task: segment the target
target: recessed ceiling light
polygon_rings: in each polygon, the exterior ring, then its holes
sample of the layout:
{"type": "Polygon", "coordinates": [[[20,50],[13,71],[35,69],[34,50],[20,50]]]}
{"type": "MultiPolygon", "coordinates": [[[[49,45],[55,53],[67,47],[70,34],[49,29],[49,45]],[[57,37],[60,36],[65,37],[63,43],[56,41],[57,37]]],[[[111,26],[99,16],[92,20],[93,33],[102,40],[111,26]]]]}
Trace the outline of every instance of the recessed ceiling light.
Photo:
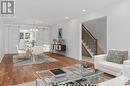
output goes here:
{"type": "Polygon", "coordinates": [[[66,15],[65,19],[69,19],[68,15],[67,17],[66,15]]]}
{"type": "Polygon", "coordinates": [[[82,12],[86,12],[86,9],[83,9],[82,12]]]}

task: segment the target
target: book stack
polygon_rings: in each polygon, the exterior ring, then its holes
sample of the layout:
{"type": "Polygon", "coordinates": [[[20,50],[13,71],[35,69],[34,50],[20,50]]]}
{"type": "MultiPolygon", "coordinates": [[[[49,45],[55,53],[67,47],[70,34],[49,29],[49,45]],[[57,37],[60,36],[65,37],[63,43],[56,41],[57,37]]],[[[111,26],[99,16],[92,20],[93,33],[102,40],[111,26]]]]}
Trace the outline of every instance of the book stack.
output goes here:
{"type": "Polygon", "coordinates": [[[64,81],[66,77],[66,72],[64,70],[60,69],[54,69],[49,71],[54,75],[55,79],[56,84],[58,82],[64,81]]]}

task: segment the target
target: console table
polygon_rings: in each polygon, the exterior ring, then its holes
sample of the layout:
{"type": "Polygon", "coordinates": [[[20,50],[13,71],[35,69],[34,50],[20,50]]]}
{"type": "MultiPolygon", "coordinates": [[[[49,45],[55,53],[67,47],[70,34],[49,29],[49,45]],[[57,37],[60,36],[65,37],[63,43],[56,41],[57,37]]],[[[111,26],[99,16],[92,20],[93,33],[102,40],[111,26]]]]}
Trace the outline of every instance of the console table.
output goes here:
{"type": "Polygon", "coordinates": [[[65,54],[66,50],[66,45],[60,44],[52,44],[51,47],[52,52],[54,52],[60,54],[65,54]]]}

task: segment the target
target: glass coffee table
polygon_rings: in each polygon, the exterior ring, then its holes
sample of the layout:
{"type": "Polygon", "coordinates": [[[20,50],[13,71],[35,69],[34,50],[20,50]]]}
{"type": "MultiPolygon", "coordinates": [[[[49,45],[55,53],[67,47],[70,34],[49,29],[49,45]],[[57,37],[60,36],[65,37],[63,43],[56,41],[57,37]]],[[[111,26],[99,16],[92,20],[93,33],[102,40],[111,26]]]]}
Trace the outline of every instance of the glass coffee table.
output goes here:
{"type": "Polygon", "coordinates": [[[58,75],[52,74],[54,73],[50,70],[40,71],[35,72],[37,73],[39,77],[36,81],[37,86],[81,86],[87,84],[85,85],[90,84],[94,84],[99,80],[102,78],[101,75],[102,74],[104,73],[100,71],[92,68],[84,68],[81,64],[77,64],[75,65],[66,67],[55,69],[51,69],[54,70],[62,70],[65,72],[62,74],[58,75]]]}

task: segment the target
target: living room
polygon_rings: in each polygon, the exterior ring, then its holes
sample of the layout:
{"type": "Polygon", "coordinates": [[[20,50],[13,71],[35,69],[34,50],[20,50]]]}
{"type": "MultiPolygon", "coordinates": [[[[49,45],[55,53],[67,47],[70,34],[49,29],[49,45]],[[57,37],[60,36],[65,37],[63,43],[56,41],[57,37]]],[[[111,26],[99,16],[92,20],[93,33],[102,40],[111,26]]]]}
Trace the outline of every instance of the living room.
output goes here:
{"type": "MultiPolygon", "coordinates": [[[[73,0],[69,1],[62,0],[52,1],[30,1],[20,0],[15,2],[14,7],[15,13],[7,16],[5,14],[1,14],[0,21],[0,60],[0,85],[3,86],[15,85],[20,84],[20,86],[32,86],[29,83],[36,80],[36,76],[35,72],[47,69],[51,69],[63,67],[73,65],[83,61],[82,54],[82,24],[87,21],[90,21],[101,18],[106,18],[106,30],[105,39],[106,50],[105,53],[109,53],[110,50],[124,51],[129,51],[130,43],[129,39],[130,15],[130,9],[129,11],[130,4],[130,0],[111,0],[107,1],[103,0],[95,1],[90,0],[82,1],[78,0],[78,1],[73,0]],[[16,45],[18,45],[18,48],[23,48],[23,46],[26,46],[25,52],[27,57],[34,57],[31,60],[27,58],[21,59],[21,57],[25,57],[25,56],[20,54],[20,56],[16,55],[20,49],[17,49],[16,45]],[[43,51],[40,51],[42,45],[44,48],[44,57],[48,57],[45,59],[41,58],[37,59],[39,54],[43,53],[43,51]],[[17,63],[19,60],[15,59],[17,65],[13,63],[14,59],[9,58],[19,58],[21,63],[17,63]],[[39,47],[34,48],[36,49],[32,48],[32,44],[36,44],[34,45],[39,47]],[[57,50],[56,44],[61,50],[57,50]],[[65,47],[62,52],[62,46],[65,47]],[[49,57],[53,57],[52,59],[48,59],[49,57]],[[33,78],[29,79],[32,75],[33,78]],[[31,47],[29,45],[27,44],[31,44],[31,47]],[[52,49],[52,45],[54,45],[53,47],[52,49]],[[57,60],[59,61],[57,64],[57,60]]],[[[111,75],[107,75],[113,78],[110,80],[106,80],[98,85],[101,86],[121,86],[128,81],[130,75],[126,69],[129,69],[129,61],[124,63],[125,65],[124,69],[119,70],[118,73],[114,71],[105,70],[103,65],[95,63],[96,62],[103,61],[103,55],[99,56],[93,56],[92,60],[97,60],[91,65],[95,65],[95,68],[103,72],[110,74],[111,75]],[[121,75],[123,74],[129,77],[127,78],[121,75]],[[98,60],[97,57],[102,58],[98,60]],[[123,73],[127,71],[128,74],[123,73]]],[[[86,65],[91,64],[86,61],[86,65]]],[[[33,86],[37,85],[33,82],[33,86]]],[[[128,55],[130,55],[126,52],[124,52],[128,55]]],[[[105,67],[109,69],[106,65],[105,67]]],[[[103,31],[102,33],[99,35],[102,35],[103,31]]],[[[38,85],[41,86],[43,85],[38,85]]],[[[71,85],[74,86],[76,85],[71,85]]]]}

